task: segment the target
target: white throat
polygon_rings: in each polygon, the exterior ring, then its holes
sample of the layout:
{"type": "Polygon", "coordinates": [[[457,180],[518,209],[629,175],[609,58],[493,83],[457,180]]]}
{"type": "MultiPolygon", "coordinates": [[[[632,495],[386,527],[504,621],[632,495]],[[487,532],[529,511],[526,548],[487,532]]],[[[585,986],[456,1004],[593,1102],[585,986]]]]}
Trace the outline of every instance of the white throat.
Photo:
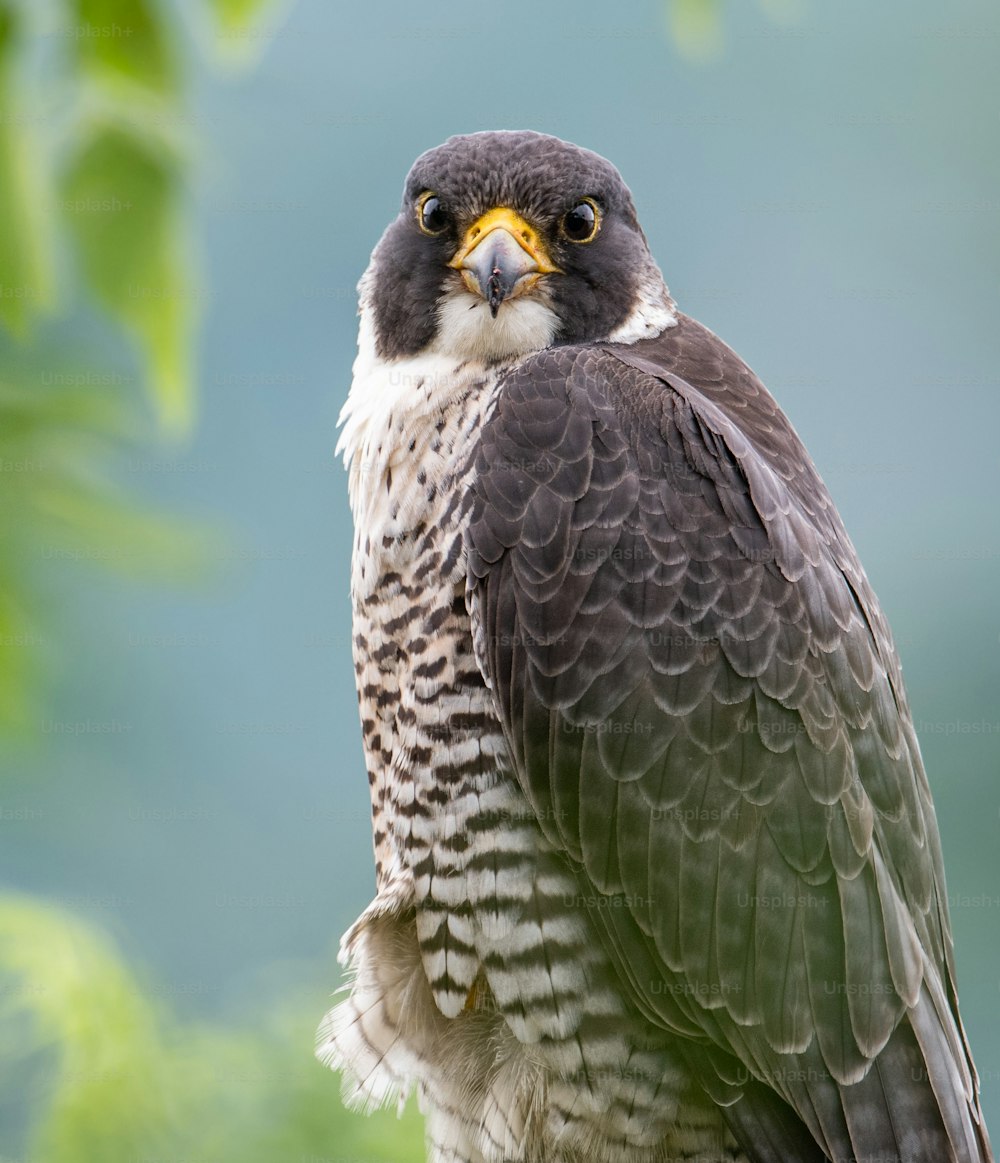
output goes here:
{"type": "Polygon", "coordinates": [[[431,350],[462,359],[477,359],[484,362],[529,355],[550,346],[558,328],[559,320],[549,305],[543,292],[518,297],[505,302],[494,319],[484,299],[462,288],[446,291],[438,307],[438,331],[431,350]]]}

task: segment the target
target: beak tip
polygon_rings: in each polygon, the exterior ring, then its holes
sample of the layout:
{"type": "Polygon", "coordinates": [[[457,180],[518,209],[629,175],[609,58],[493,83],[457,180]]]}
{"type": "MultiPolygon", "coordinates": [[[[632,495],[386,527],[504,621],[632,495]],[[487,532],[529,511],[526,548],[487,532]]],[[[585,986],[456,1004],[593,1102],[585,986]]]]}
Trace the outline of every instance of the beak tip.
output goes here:
{"type": "Polygon", "coordinates": [[[496,318],[499,308],[506,297],[509,289],[500,276],[500,268],[494,267],[493,271],[487,282],[487,293],[486,298],[493,318],[496,318]]]}

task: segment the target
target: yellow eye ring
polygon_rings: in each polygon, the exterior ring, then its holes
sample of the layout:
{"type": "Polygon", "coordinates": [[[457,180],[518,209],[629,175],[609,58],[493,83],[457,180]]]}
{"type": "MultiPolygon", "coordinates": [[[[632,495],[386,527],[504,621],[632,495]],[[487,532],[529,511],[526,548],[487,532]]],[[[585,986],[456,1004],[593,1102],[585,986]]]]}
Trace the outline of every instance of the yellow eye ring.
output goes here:
{"type": "Polygon", "coordinates": [[[582,199],[564,215],[560,222],[560,231],[568,241],[578,244],[584,244],[593,241],[599,231],[601,223],[600,211],[595,201],[588,197],[582,199]]]}
{"type": "Polygon", "coordinates": [[[430,236],[439,236],[447,230],[451,221],[450,216],[441,205],[440,200],[432,191],[425,191],[416,202],[416,214],[418,225],[423,233],[430,236]]]}

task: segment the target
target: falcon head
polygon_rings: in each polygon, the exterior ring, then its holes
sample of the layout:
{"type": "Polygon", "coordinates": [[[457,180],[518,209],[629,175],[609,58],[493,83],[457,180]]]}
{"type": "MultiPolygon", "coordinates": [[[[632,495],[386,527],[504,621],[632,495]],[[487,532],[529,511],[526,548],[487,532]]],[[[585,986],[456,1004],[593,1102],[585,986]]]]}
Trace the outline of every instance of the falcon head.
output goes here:
{"type": "Polygon", "coordinates": [[[657,334],[674,321],[673,306],[638,221],[630,192],[615,167],[595,153],[559,139],[530,131],[494,131],[454,137],[419,156],[407,177],[401,210],[378,244],[362,286],[362,311],[371,312],[376,352],[381,359],[402,358],[429,351],[467,359],[499,360],[529,353],[551,345],[610,339],[624,342],[657,334]]]}

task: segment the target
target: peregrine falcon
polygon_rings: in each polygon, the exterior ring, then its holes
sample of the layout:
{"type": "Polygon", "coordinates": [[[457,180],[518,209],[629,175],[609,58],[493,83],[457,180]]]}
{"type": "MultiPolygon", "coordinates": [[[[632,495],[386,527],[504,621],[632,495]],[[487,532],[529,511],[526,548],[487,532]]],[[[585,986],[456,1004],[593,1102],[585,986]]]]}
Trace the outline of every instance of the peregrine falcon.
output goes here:
{"type": "Polygon", "coordinates": [[[361,280],[359,352],[341,422],[355,532],[351,578],[354,656],[372,813],[378,891],[341,943],[351,985],[320,1027],[318,1057],[343,1073],[346,1099],[368,1109],[418,1093],[431,1159],[453,1163],[678,1163],[682,1161],[929,1163],[991,1160],[976,1074],[958,1012],[950,926],[936,819],[890,630],[830,497],[793,428],[753,371],[714,334],[676,308],[647,245],[628,189],[614,166],[593,152],[535,132],[495,131],[455,137],[419,156],[406,179],[401,212],[384,233],[361,280]]]}

